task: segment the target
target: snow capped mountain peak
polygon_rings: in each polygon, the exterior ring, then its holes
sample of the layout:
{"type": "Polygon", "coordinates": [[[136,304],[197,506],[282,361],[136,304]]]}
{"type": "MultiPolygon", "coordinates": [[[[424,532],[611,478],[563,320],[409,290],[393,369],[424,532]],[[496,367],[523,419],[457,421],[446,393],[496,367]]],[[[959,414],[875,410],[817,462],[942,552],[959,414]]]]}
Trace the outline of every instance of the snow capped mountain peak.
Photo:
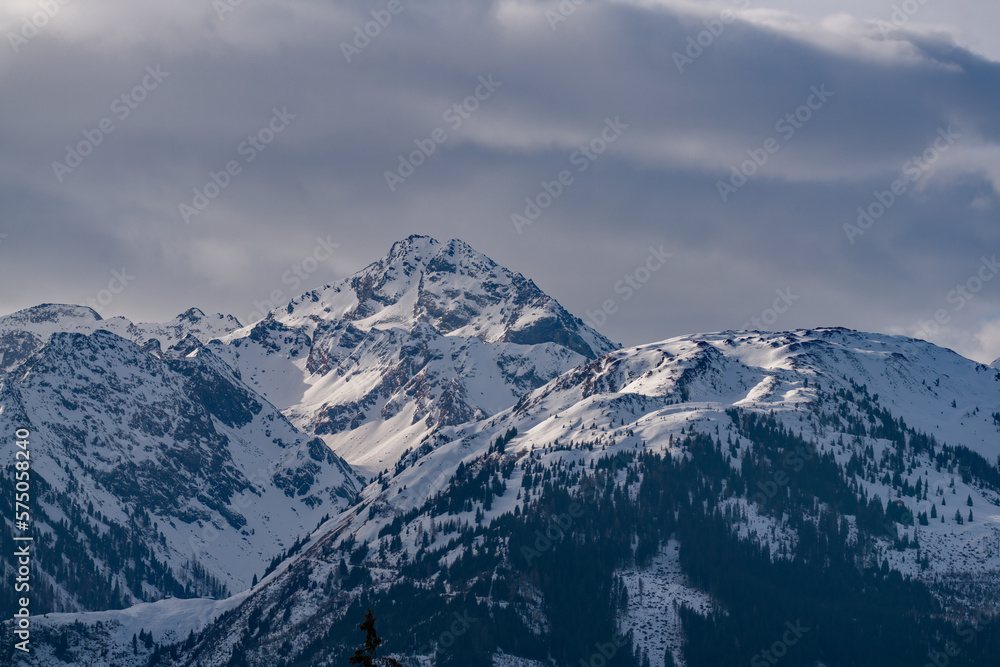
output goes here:
{"type": "Polygon", "coordinates": [[[417,234],[412,234],[407,237],[393,243],[388,254],[389,257],[396,257],[405,255],[418,254],[422,251],[426,252],[430,251],[434,251],[436,246],[441,246],[441,243],[436,239],[427,235],[417,234]]]}
{"type": "Polygon", "coordinates": [[[387,255],[342,281],[305,294],[291,301],[282,312],[274,313],[277,319],[291,327],[305,327],[310,335],[320,322],[346,319],[362,329],[401,327],[409,329],[419,322],[426,322],[442,335],[474,336],[486,343],[507,342],[523,344],[556,343],[588,358],[594,358],[619,347],[571,315],[559,304],[522,275],[508,270],[456,238],[444,244],[430,237],[414,235],[393,244],[387,255]]]}
{"type": "Polygon", "coordinates": [[[396,463],[404,453],[420,446],[435,428],[489,416],[514,404],[521,396],[576,366],[620,347],[584,324],[524,276],[506,269],[457,238],[444,244],[430,237],[414,235],[393,244],[388,253],[352,276],[303,295],[254,324],[220,338],[212,347],[304,431],[317,435],[361,472],[375,474],[396,463]]]}
{"type": "Polygon", "coordinates": [[[175,319],[179,320],[198,321],[205,317],[205,313],[198,308],[193,307],[178,315],[175,319]]]}
{"type": "Polygon", "coordinates": [[[0,317],[0,372],[6,372],[15,368],[44,346],[48,340],[54,333],[62,331],[90,331],[104,327],[106,323],[99,314],[89,307],[59,304],[43,304],[0,317]]]}
{"type": "Polygon", "coordinates": [[[5,328],[12,327],[18,324],[35,324],[64,322],[76,320],[90,323],[99,321],[103,319],[97,312],[88,307],[75,305],[46,303],[18,311],[0,318],[0,327],[5,328]]]}

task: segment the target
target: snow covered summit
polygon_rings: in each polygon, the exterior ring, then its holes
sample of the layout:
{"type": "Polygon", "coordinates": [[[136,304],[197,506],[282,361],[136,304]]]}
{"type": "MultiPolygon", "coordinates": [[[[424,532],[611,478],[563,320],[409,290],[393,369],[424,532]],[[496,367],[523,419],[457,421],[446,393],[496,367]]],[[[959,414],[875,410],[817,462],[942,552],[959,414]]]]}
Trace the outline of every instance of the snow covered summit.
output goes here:
{"type": "Polygon", "coordinates": [[[231,333],[212,347],[304,431],[315,434],[360,471],[373,475],[393,466],[406,451],[422,446],[437,427],[483,418],[513,405],[521,396],[567,370],[619,347],[572,315],[525,277],[502,267],[458,239],[443,243],[425,236],[411,236],[392,245],[388,254],[350,277],[301,296],[254,325],[231,333]]]}

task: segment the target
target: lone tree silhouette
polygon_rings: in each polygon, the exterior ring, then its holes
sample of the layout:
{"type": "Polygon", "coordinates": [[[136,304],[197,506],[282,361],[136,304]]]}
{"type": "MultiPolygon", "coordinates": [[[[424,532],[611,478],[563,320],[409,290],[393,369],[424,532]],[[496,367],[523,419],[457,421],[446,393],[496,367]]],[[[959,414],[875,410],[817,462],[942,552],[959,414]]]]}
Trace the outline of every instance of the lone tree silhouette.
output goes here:
{"type": "Polygon", "coordinates": [[[376,653],[378,646],[382,643],[382,639],[377,635],[375,628],[375,618],[371,609],[369,607],[362,624],[358,627],[366,633],[366,637],[364,649],[357,649],[353,657],[349,659],[350,664],[365,667],[401,667],[400,663],[392,658],[377,658],[376,653]]]}

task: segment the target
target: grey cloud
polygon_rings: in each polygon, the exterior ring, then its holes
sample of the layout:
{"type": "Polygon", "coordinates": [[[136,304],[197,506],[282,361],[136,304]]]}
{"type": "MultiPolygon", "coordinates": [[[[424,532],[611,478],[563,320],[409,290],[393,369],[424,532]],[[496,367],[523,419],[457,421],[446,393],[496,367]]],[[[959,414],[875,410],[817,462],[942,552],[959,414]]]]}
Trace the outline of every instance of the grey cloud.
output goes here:
{"type": "MultiPolygon", "coordinates": [[[[0,311],[48,301],[79,301],[100,291],[112,269],[135,266],[137,279],[101,313],[162,321],[191,306],[230,312],[243,320],[275,288],[293,297],[281,274],[329,234],[342,249],[300,287],[307,290],[361,268],[411,232],[459,238],[536,282],[579,316],[614,297],[620,307],[601,331],[627,345],[696,331],[734,328],[768,308],[776,289],[791,287],[802,297],[773,324],[775,328],[836,324],[874,330],[907,329],[933,307],[998,242],[995,222],[1000,203],[987,174],[962,156],[989,156],[999,140],[1000,65],[962,49],[945,34],[899,31],[885,44],[870,27],[852,34],[791,31],[740,19],[729,26],[682,75],[672,59],[705,19],[668,6],[656,9],[590,0],[552,32],[539,5],[522,4],[516,21],[507,3],[404,1],[404,8],[348,65],[340,45],[385,2],[243,4],[220,20],[208,3],[182,2],[173,9],[104,1],[90,26],[53,25],[17,54],[0,54],[0,194],[1,267],[16,278],[0,285],[0,311]],[[854,244],[848,243],[843,227],[949,124],[963,132],[955,149],[854,244]],[[617,114],[631,126],[529,227],[518,234],[510,219],[545,181],[572,167],[569,156],[617,114]],[[825,85],[835,94],[730,200],[722,203],[715,184],[775,132],[775,121],[804,103],[812,86],[825,85]],[[50,165],[106,116],[117,128],[61,183],[50,165]],[[440,126],[449,138],[392,193],[383,175],[440,126]],[[663,244],[674,257],[626,302],[614,284],[643,261],[649,246],[663,244]],[[178,210],[232,159],[242,170],[189,225],[178,210]],[[116,119],[110,105],[158,64],[170,75],[125,119],[116,119]],[[503,85],[454,131],[442,114],[475,91],[478,77],[492,73],[503,85]],[[238,150],[242,141],[266,126],[275,106],[298,116],[250,163],[238,150]],[[102,41],[100,23],[120,7],[119,23],[102,41]]],[[[1000,301],[1000,281],[978,295],[986,319],[1000,301]]],[[[951,341],[969,340],[978,323],[956,316],[951,341]]]]}

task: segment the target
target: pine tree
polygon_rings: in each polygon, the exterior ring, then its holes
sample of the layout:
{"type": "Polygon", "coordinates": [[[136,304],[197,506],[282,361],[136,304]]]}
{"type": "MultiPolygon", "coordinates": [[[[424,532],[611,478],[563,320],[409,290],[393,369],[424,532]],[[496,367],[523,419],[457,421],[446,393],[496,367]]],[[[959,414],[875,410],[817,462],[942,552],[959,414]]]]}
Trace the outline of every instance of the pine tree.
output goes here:
{"type": "Polygon", "coordinates": [[[61,661],[68,661],[69,657],[69,647],[67,633],[63,632],[60,635],[54,650],[54,655],[61,661]]]}
{"type": "Polygon", "coordinates": [[[365,649],[357,649],[354,655],[349,660],[350,664],[365,667],[402,667],[394,658],[378,658],[376,654],[378,647],[382,642],[375,629],[375,618],[371,609],[369,607],[362,624],[358,627],[366,633],[365,649]]]}

